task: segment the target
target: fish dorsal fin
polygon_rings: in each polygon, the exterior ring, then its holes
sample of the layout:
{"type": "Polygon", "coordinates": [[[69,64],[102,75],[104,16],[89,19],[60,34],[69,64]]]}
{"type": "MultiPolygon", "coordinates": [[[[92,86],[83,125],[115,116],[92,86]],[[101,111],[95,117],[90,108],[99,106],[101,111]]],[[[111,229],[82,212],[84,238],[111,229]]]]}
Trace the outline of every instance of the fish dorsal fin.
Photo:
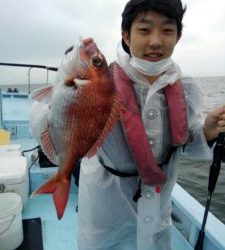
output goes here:
{"type": "Polygon", "coordinates": [[[53,85],[49,85],[49,86],[41,88],[38,89],[34,91],[31,95],[32,99],[36,100],[40,102],[48,102],[50,100],[53,90],[53,85]]]}
{"type": "Polygon", "coordinates": [[[55,164],[58,164],[58,159],[56,151],[53,143],[51,137],[49,129],[47,128],[46,130],[41,133],[41,146],[43,151],[51,162],[55,164]]]}
{"type": "Polygon", "coordinates": [[[113,103],[109,117],[101,134],[97,140],[90,149],[87,154],[87,157],[91,157],[96,154],[98,148],[102,145],[104,140],[111,130],[115,124],[120,118],[121,114],[124,109],[123,105],[122,104],[121,99],[116,93],[113,98],[113,103]]]}

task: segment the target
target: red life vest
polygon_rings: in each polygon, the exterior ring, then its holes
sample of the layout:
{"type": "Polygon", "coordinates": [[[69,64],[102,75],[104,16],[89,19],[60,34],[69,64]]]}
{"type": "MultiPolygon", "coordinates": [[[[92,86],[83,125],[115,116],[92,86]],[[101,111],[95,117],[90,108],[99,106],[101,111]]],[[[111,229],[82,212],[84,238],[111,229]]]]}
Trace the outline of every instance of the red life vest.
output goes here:
{"type": "MultiPolygon", "coordinates": [[[[138,108],[137,103],[132,84],[132,82],[119,65],[115,63],[111,66],[112,72],[112,77],[116,93],[117,92],[121,97],[125,108],[121,118],[126,139],[133,157],[138,169],[143,182],[148,185],[163,184],[166,180],[165,174],[157,164],[152,152],[151,146],[145,130],[140,112],[138,108]]],[[[185,99],[182,85],[179,79],[178,81],[172,85],[168,85],[164,88],[164,92],[168,106],[169,118],[172,141],[172,146],[178,146],[186,143],[188,136],[187,120],[185,99]]]]}

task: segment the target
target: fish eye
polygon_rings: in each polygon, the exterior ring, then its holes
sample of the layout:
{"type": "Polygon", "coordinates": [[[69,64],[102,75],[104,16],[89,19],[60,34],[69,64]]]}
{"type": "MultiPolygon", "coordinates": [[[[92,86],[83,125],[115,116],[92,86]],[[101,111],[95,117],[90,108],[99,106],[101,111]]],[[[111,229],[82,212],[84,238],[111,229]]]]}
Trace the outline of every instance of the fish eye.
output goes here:
{"type": "Polygon", "coordinates": [[[93,66],[97,67],[97,68],[101,67],[101,66],[103,62],[102,58],[98,56],[96,56],[92,58],[92,62],[93,66]]]}

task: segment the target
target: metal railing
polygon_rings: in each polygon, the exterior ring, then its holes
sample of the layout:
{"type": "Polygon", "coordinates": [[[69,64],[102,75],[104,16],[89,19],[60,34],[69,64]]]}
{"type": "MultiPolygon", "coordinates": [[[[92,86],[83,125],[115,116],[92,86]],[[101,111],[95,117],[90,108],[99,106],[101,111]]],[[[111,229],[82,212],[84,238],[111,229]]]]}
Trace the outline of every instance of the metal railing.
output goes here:
{"type": "Polygon", "coordinates": [[[36,68],[40,68],[52,71],[57,71],[58,69],[57,67],[53,67],[42,65],[30,64],[26,64],[10,63],[1,63],[0,61],[0,65],[3,66],[10,66],[21,67],[36,68]]]}
{"type": "Polygon", "coordinates": [[[29,68],[28,73],[28,94],[30,94],[31,90],[31,81],[30,72],[32,68],[46,69],[47,71],[47,82],[48,84],[49,72],[50,71],[56,71],[59,69],[56,67],[47,66],[43,65],[29,64],[7,63],[6,63],[0,62],[0,66],[4,66],[21,67],[25,67],[29,68]]]}
{"type": "Polygon", "coordinates": [[[3,127],[3,112],[2,101],[2,97],[1,88],[0,90],[0,129],[4,128],[3,127]]]}

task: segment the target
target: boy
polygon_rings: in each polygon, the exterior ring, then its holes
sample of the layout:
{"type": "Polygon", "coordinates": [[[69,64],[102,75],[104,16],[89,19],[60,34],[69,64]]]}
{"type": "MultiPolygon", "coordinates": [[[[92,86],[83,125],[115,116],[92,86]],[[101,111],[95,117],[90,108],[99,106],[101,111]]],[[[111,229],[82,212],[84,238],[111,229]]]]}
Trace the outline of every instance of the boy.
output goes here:
{"type": "MultiPolygon", "coordinates": [[[[80,178],[79,182],[78,243],[80,250],[163,250],[172,249],[171,242],[171,209],[170,198],[172,190],[176,182],[178,169],[181,161],[185,159],[192,159],[196,161],[204,161],[209,164],[212,155],[207,143],[216,138],[219,132],[225,132],[225,106],[209,113],[204,123],[202,116],[202,94],[191,78],[183,78],[180,69],[171,58],[174,49],[182,34],[182,19],[185,11],[180,0],[129,0],[122,14],[122,42],[118,48],[117,62],[112,64],[110,68],[115,91],[119,93],[125,106],[125,110],[120,121],[114,127],[95,156],[90,159],[84,158],[81,164],[80,178]]],[[[31,120],[33,131],[37,138],[47,125],[47,113],[48,105],[41,107],[36,104],[33,109],[31,120]]]]}
{"type": "Polygon", "coordinates": [[[172,249],[171,242],[171,210],[170,197],[177,178],[177,173],[180,159],[191,157],[195,160],[210,160],[211,155],[207,142],[215,138],[219,132],[224,131],[224,107],[209,114],[203,127],[201,108],[202,100],[200,91],[194,84],[192,78],[183,78],[178,67],[171,58],[174,49],[182,34],[182,19],[185,11],[180,0],[130,0],[126,5],[122,15],[122,46],[118,46],[118,61],[110,68],[116,91],[120,93],[125,104],[126,111],[121,120],[113,129],[96,156],[90,159],[84,158],[81,164],[81,168],[79,192],[79,206],[78,221],[79,225],[78,244],[80,250],[161,250],[172,249]]]}

